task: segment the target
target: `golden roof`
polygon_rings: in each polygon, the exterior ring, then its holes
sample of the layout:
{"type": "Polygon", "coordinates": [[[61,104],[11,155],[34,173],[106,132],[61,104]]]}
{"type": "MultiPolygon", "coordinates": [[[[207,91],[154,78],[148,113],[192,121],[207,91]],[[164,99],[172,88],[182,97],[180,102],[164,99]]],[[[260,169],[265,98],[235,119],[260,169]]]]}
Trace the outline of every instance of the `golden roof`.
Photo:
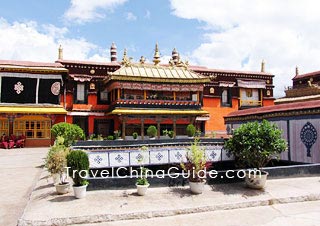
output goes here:
{"type": "Polygon", "coordinates": [[[187,67],[165,66],[145,64],[135,64],[127,63],[129,64],[124,64],[121,68],[114,72],[110,74],[107,80],[137,81],[151,82],[172,83],[203,83],[210,82],[210,79],[206,76],[201,75],[186,68],[187,67]]]}

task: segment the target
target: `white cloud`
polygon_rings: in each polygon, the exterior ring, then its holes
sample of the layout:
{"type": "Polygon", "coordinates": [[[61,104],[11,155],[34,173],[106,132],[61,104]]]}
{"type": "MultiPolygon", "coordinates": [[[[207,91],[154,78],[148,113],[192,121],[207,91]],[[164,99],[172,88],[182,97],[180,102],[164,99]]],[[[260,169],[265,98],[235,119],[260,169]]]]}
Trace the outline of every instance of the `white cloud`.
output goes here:
{"type": "Polygon", "coordinates": [[[131,12],[127,12],[126,15],[126,19],[130,21],[134,21],[137,20],[137,16],[135,15],[131,12]]]}
{"type": "Polygon", "coordinates": [[[284,86],[292,85],[292,78],[295,72],[295,65],[299,66],[300,73],[305,73],[319,69],[320,47],[320,30],[316,29],[320,23],[320,19],[318,11],[320,4],[315,0],[308,0],[304,1],[294,0],[285,0],[281,1],[273,0],[266,1],[262,0],[249,1],[243,0],[227,0],[223,1],[213,0],[204,0],[200,1],[186,0],[171,0],[171,6],[174,15],[187,19],[196,19],[205,23],[204,34],[204,42],[191,54],[195,61],[201,64],[214,68],[245,70],[251,70],[255,71],[260,70],[260,63],[263,58],[266,62],[266,70],[276,75],[274,81],[275,87],[275,97],[283,96],[284,86]]]}
{"type": "Polygon", "coordinates": [[[64,18],[65,18],[70,22],[83,23],[98,20],[104,18],[108,12],[113,12],[114,8],[126,2],[126,0],[71,0],[71,5],[69,9],[64,13],[64,18]]]}
{"type": "Polygon", "coordinates": [[[54,62],[57,58],[59,44],[62,44],[64,51],[64,59],[83,60],[93,59],[100,60],[104,59],[107,60],[107,57],[98,53],[101,52],[107,52],[100,49],[95,45],[83,39],[74,39],[66,38],[65,36],[68,31],[68,28],[59,28],[52,25],[44,25],[40,26],[35,22],[18,23],[20,22],[9,23],[4,19],[0,17],[0,41],[1,45],[0,52],[0,59],[13,60],[39,61],[46,62],[54,62]],[[95,55],[91,56],[94,52],[98,52],[95,55]]]}

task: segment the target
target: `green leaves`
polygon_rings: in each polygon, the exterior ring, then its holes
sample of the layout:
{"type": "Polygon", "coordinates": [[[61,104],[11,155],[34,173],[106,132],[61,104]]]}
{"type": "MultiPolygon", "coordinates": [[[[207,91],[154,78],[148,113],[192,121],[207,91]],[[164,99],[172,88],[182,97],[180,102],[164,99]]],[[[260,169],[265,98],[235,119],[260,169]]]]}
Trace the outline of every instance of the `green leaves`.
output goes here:
{"type": "Polygon", "coordinates": [[[60,136],[64,138],[64,145],[68,147],[72,145],[75,141],[79,139],[83,139],[85,137],[83,131],[78,125],[62,122],[52,126],[51,130],[52,134],[56,137],[60,136]]]}
{"type": "Polygon", "coordinates": [[[277,125],[271,123],[264,119],[260,124],[257,121],[244,124],[234,131],[233,137],[228,140],[225,144],[225,148],[232,154],[234,155],[239,167],[249,167],[260,168],[264,166],[269,162],[272,157],[277,156],[282,152],[286,150],[287,144],[285,140],[281,138],[282,131],[278,129],[277,125]]]}

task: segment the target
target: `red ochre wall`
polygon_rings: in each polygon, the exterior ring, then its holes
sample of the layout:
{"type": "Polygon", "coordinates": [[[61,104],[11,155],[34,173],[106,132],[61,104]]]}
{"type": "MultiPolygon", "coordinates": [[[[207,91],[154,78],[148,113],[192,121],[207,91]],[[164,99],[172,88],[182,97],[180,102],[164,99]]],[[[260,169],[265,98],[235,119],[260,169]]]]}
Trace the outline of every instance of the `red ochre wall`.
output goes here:
{"type": "Polygon", "coordinates": [[[233,97],[232,102],[232,107],[225,107],[221,106],[221,99],[219,98],[212,98],[204,97],[203,100],[203,110],[208,111],[210,115],[210,119],[205,123],[205,127],[206,133],[210,133],[212,131],[216,131],[214,132],[221,131],[226,131],[226,127],[224,123],[224,116],[225,116],[234,111],[238,110],[238,99],[233,97]]]}
{"type": "Polygon", "coordinates": [[[263,106],[273,106],[274,104],[274,99],[266,99],[268,100],[263,100],[263,106]]]}

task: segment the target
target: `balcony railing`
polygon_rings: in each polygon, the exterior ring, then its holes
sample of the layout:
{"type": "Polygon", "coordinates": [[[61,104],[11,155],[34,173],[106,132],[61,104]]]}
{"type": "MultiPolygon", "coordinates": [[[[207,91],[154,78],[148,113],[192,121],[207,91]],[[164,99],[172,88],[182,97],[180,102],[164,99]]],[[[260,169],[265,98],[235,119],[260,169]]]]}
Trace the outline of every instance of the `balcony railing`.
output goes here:
{"type": "Polygon", "coordinates": [[[164,100],[132,100],[120,99],[113,102],[112,105],[119,107],[148,108],[160,108],[181,109],[197,109],[201,108],[201,104],[196,101],[184,101],[164,100]]]}
{"type": "Polygon", "coordinates": [[[252,100],[240,100],[240,105],[241,107],[245,107],[262,106],[262,101],[252,100]]]}

